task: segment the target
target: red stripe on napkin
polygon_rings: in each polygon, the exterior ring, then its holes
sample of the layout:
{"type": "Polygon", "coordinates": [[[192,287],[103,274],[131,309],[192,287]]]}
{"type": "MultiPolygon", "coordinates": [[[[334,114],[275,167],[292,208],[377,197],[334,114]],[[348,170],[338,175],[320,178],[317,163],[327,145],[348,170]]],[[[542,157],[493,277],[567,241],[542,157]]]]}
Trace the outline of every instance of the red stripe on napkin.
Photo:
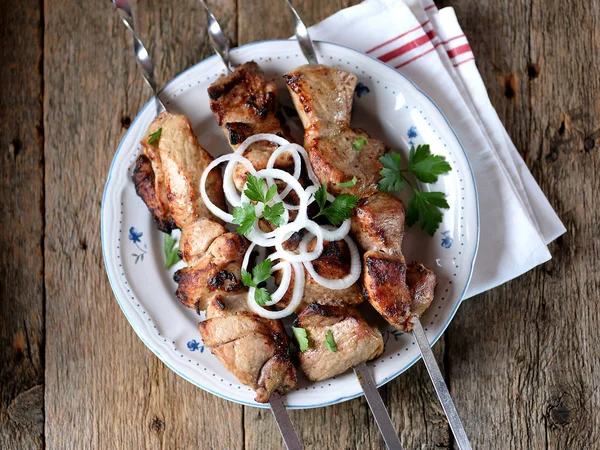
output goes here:
{"type": "Polygon", "coordinates": [[[394,67],[397,69],[399,69],[404,66],[422,57],[435,50],[435,47],[426,51],[421,54],[414,57],[408,60],[397,66],[394,67]]]}
{"type": "Polygon", "coordinates": [[[378,45],[375,47],[371,49],[366,51],[367,54],[372,52],[384,46],[401,38],[412,32],[413,32],[417,30],[428,23],[430,21],[426,21],[425,23],[403,33],[398,36],[391,39],[383,43],[378,45]]]}
{"type": "Polygon", "coordinates": [[[467,43],[447,51],[449,58],[453,58],[461,54],[471,51],[471,46],[467,43]]]}
{"type": "Polygon", "coordinates": [[[429,37],[425,34],[414,40],[394,50],[383,55],[377,58],[384,62],[387,62],[394,58],[395,58],[428,42],[429,42],[429,37]]]}
{"type": "Polygon", "coordinates": [[[457,67],[464,63],[475,60],[475,59],[476,58],[473,57],[469,58],[465,60],[453,65],[455,67],[457,67]]]}

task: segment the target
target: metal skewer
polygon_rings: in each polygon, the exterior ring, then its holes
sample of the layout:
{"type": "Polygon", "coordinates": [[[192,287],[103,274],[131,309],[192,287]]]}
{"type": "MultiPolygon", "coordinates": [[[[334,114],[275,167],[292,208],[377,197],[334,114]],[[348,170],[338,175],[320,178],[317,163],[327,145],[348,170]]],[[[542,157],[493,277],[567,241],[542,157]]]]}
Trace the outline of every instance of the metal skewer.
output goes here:
{"type": "MultiPolygon", "coordinates": [[[[295,431],[280,394],[274,391],[269,398],[269,403],[270,407],[287,449],[290,450],[301,450],[303,447],[295,431]]],[[[230,62],[229,55],[229,45],[228,40],[215,17],[204,0],[200,0],[206,11],[207,17],[207,29],[210,39],[212,48],[222,61],[229,75],[233,70],[233,67],[230,62]]]]}
{"type": "Polygon", "coordinates": [[[134,30],[133,19],[131,8],[128,0],[111,0],[118,13],[119,16],[126,28],[131,32],[134,42],[134,51],[136,62],[145,81],[152,90],[156,101],[157,115],[166,110],[166,107],[159,97],[158,92],[158,85],[154,73],[154,68],[149,53],[134,30]]]}
{"type": "MultiPolygon", "coordinates": [[[[419,319],[415,317],[412,320],[414,324],[413,334],[418,344],[422,357],[442,406],[447,417],[457,443],[461,450],[471,450],[471,446],[444,379],[438,366],[429,343],[419,319]]],[[[367,366],[363,363],[354,368],[363,388],[365,395],[388,447],[390,448],[385,434],[390,432],[389,427],[393,430],[389,416],[383,405],[381,398],[377,393],[374,381],[370,379],[373,386],[369,386],[365,381],[365,372],[370,377],[367,366]],[[381,423],[379,417],[385,415],[381,423]]],[[[295,25],[295,34],[304,55],[310,64],[318,63],[313,44],[305,25],[289,0],[285,0],[293,13],[295,25]]]]}
{"type": "MultiPolygon", "coordinates": [[[[377,387],[372,375],[365,362],[352,367],[360,383],[367,401],[382,435],[388,449],[402,449],[398,436],[384,403],[377,389],[377,387]]],[[[294,19],[295,34],[302,52],[309,64],[318,64],[316,52],[307,28],[292,4],[290,0],[286,0],[286,2],[292,12],[294,19]]]]}

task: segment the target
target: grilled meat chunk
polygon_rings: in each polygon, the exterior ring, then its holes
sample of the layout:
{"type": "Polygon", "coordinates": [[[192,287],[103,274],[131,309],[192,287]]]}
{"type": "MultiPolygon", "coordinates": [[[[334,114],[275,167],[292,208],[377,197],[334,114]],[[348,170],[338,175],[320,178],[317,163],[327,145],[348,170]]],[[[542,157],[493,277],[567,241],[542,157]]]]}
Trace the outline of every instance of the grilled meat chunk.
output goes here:
{"type": "Polygon", "coordinates": [[[215,239],[227,232],[226,228],[221,224],[208,219],[200,219],[195,222],[187,226],[182,230],[179,242],[179,250],[182,260],[189,266],[195,265],[196,260],[204,255],[209,247],[215,239]]]}
{"type": "Polygon", "coordinates": [[[348,369],[359,363],[376,358],[383,350],[383,341],[381,333],[376,326],[369,325],[354,308],[312,303],[296,319],[297,326],[305,328],[309,342],[309,349],[299,353],[300,368],[311,381],[320,381],[344,372],[348,369]],[[337,348],[337,352],[332,352],[325,347],[326,334],[331,329],[337,348]]]}
{"type": "Polygon", "coordinates": [[[168,213],[167,209],[168,205],[162,203],[161,199],[157,196],[155,174],[150,160],[146,155],[142,154],[137,159],[132,178],[137,194],[145,203],[153,217],[158,229],[166,233],[170,233],[176,226],[173,220],[168,213]]]}
{"type": "MultiPolygon", "coordinates": [[[[282,117],[277,114],[277,89],[275,83],[265,80],[263,72],[255,62],[248,62],[236,68],[232,74],[220,77],[208,90],[211,108],[231,146],[235,151],[248,137],[261,133],[276,134],[290,140],[289,131],[283,123],[282,117]]],[[[264,141],[253,143],[242,155],[251,161],[256,170],[264,169],[271,154],[277,146],[264,141]]],[[[246,180],[247,169],[239,163],[234,170],[234,182],[238,190],[242,190],[246,180]]],[[[286,153],[278,158],[274,166],[283,170],[290,171],[293,166],[292,156],[286,153]]]]}
{"type": "Polygon", "coordinates": [[[355,210],[352,220],[352,232],[365,252],[363,256],[363,287],[372,306],[393,326],[404,331],[412,329],[412,317],[419,317],[427,308],[433,299],[433,293],[436,283],[435,273],[421,264],[407,265],[401,250],[404,232],[404,206],[400,200],[388,194],[378,193],[360,201],[355,210]]]}
{"type": "MultiPolygon", "coordinates": [[[[296,310],[296,314],[300,312],[308,305],[315,302],[324,305],[354,306],[362,303],[364,299],[360,286],[356,283],[346,289],[336,290],[329,289],[317,283],[305,269],[305,282],[304,293],[302,301],[296,310]]],[[[350,252],[347,243],[343,241],[323,241],[323,251],[319,257],[311,262],[315,271],[320,275],[328,279],[340,279],[350,274],[350,252]]],[[[276,305],[284,309],[292,298],[294,279],[294,273],[292,272],[290,287],[280,302],[276,305]]],[[[313,251],[316,244],[315,239],[308,244],[307,251],[313,251]]],[[[294,251],[298,243],[293,244],[288,241],[288,251],[294,251]]],[[[277,272],[275,281],[279,282],[281,275],[277,272]]]]}
{"type": "Polygon", "coordinates": [[[364,197],[376,192],[382,166],[378,159],[389,149],[384,143],[368,136],[364,131],[350,129],[350,123],[353,95],[357,80],[356,76],[350,72],[322,65],[311,64],[298,67],[284,76],[294,103],[305,129],[304,146],[309,154],[311,165],[321,183],[327,183],[330,192],[335,195],[344,192],[364,197]],[[351,188],[342,189],[337,184],[352,179],[356,175],[357,183],[351,188]]]}
{"type": "Polygon", "coordinates": [[[204,343],[226,368],[234,374],[240,382],[254,389],[257,393],[256,402],[266,403],[274,391],[285,394],[296,386],[296,370],[289,358],[289,340],[281,321],[265,319],[247,310],[246,300],[247,292],[244,287],[237,294],[214,297],[208,305],[206,320],[198,325],[204,343]]]}
{"type": "MultiPolygon", "coordinates": [[[[213,159],[207,151],[198,143],[188,118],[183,115],[162,112],[150,126],[145,137],[142,141],[144,152],[150,159],[155,173],[155,187],[163,204],[167,205],[170,216],[178,228],[183,228],[200,218],[217,220],[204,205],[199,190],[200,179],[204,170],[213,159]],[[149,144],[150,135],[162,127],[161,134],[157,141],[149,144]]],[[[209,174],[206,184],[207,192],[213,203],[223,207],[225,202],[222,187],[222,178],[219,172],[215,170],[209,174]]]]}
{"type": "Polygon", "coordinates": [[[242,288],[241,275],[241,266],[244,255],[248,247],[248,242],[243,236],[230,232],[215,238],[203,255],[191,264],[175,273],[174,279],[178,284],[176,295],[185,306],[194,308],[198,311],[206,309],[213,297],[231,292],[235,292],[242,288]]]}

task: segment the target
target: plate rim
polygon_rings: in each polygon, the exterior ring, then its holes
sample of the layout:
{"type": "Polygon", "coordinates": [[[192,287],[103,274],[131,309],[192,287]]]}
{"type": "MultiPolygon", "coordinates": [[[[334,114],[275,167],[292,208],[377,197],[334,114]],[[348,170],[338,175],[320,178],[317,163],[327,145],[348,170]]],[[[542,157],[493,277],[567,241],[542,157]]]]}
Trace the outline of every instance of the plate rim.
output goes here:
{"type": "MultiPolygon", "coordinates": [[[[104,266],[113,294],[123,313],[136,334],[148,349],[153,353],[172,371],[189,382],[212,394],[229,401],[246,406],[269,408],[268,404],[249,403],[243,400],[235,399],[200,384],[177,369],[152,345],[145,339],[143,331],[137,327],[129,316],[118,294],[108,264],[107,259],[105,232],[105,214],[106,198],[117,157],[134,125],[148,107],[154,104],[152,96],[139,111],[126,132],[121,139],[116,151],[113,156],[103,192],[101,208],[101,241],[104,266]]],[[[381,68],[401,77],[412,85],[414,89],[426,98],[437,110],[454,136],[459,145],[468,167],[471,176],[475,200],[475,243],[466,283],[459,298],[439,332],[429,343],[433,347],[445,332],[455,316],[464,298],[471,281],[479,248],[480,230],[479,197],[473,169],[469,158],[464,146],[444,113],[428,94],[422,90],[406,75],[374,57],[347,46],[323,40],[314,40],[317,45],[323,44],[343,49],[368,58],[381,68]]],[[[356,393],[344,396],[318,404],[285,406],[291,409],[309,409],[329,406],[362,396],[362,390],[356,393]]],[[[214,54],[189,67],[165,83],[159,94],[187,73],[218,57],[214,54]]],[[[295,42],[295,39],[274,39],[257,41],[233,48],[229,51],[234,54],[243,49],[258,45],[295,42]]],[[[378,388],[386,384],[400,375],[414,365],[422,356],[418,355],[401,369],[376,384],[378,388]]]]}

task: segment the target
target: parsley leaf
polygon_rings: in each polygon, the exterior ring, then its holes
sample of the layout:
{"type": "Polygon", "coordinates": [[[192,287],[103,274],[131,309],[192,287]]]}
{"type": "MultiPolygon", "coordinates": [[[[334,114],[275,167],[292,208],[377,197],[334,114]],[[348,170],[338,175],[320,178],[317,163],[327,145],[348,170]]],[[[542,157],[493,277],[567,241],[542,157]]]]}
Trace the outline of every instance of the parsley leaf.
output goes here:
{"type": "Polygon", "coordinates": [[[266,281],[270,277],[272,266],[271,259],[267,258],[253,268],[252,273],[255,288],[259,283],[266,281]]]}
{"type": "Polygon", "coordinates": [[[414,196],[411,200],[406,211],[406,220],[408,225],[411,226],[417,222],[420,217],[420,225],[428,234],[433,235],[439,226],[442,220],[443,214],[440,208],[446,209],[450,208],[443,192],[423,192],[415,191],[414,196]]]}
{"type": "Polygon", "coordinates": [[[363,137],[360,137],[356,139],[352,144],[353,149],[357,151],[361,151],[366,144],[367,144],[367,140],[363,137]]]}
{"type": "Polygon", "coordinates": [[[265,203],[265,193],[266,183],[264,179],[255,176],[249,173],[247,176],[246,190],[245,188],[244,194],[248,197],[249,200],[254,201],[261,202],[265,203]]]}
{"type": "Polygon", "coordinates": [[[332,225],[337,226],[352,216],[352,211],[358,202],[358,197],[353,195],[345,194],[341,194],[335,198],[334,201],[324,208],[321,207],[320,212],[314,217],[322,216],[326,217],[332,225]]]}
{"type": "Polygon", "coordinates": [[[338,350],[337,345],[334,339],[333,334],[331,330],[328,330],[326,335],[326,339],[324,343],[325,347],[330,351],[333,352],[337,352],[338,350]]]}
{"type": "Polygon", "coordinates": [[[438,175],[440,175],[451,171],[451,166],[446,160],[444,156],[438,155],[432,155],[430,149],[429,145],[418,145],[417,148],[411,147],[409,157],[409,165],[408,170],[420,181],[426,183],[435,183],[438,179],[438,175]]]}
{"type": "Polygon", "coordinates": [[[309,343],[306,330],[304,328],[296,327],[292,327],[293,332],[296,339],[298,343],[298,346],[300,351],[304,351],[308,349],[309,345],[309,343]]]}
{"type": "Polygon", "coordinates": [[[249,203],[245,203],[240,207],[235,207],[233,211],[233,223],[240,225],[237,229],[237,233],[243,235],[248,236],[252,229],[254,223],[257,218],[254,205],[249,203]]]}
{"type": "Polygon", "coordinates": [[[265,198],[265,202],[263,203],[266,203],[272,200],[277,192],[277,186],[274,184],[268,188],[265,198]]]}
{"type": "Polygon", "coordinates": [[[337,186],[341,188],[350,188],[355,186],[357,182],[357,179],[354,175],[352,179],[345,182],[343,182],[337,183],[337,186]]]}
{"type": "Polygon", "coordinates": [[[379,190],[385,192],[399,191],[403,189],[404,181],[401,166],[401,158],[400,154],[394,153],[389,153],[379,158],[384,167],[380,173],[382,178],[379,182],[379,190]]]}
{"type": "Polygon", "coordinates": [[[429,145],[419,145],[410,149],[407,169],[402,169],[400,154],[390,153],[380,158],[383,168],[380,173],[382,177],[379,183],[379,190],[386,192],[399,191],[403,189],[405,181],[411,187],[414,195],[406,210],[406,224],[411,226],[420,221],[420,227],[433,237],[443,218],[442,209],[449,209],[444,192],[427,192],[421,191],[406,177],[406,173],[411,173],[419,181],[426,183],[435,183],[439,176],[450,171],[451,167],[444,156],[431,154],[429,145]]]}
{"type": "Polygon", "coordinates": [[[162,132],[162,127],[155,132],[150,134],[148,140],[147,139],[147,144],[151,145],[158,142],[161,136],[162,132]]]}
{"type": "Polygon", "coordinates": [[[252,270],[252,276],[250,273],[243,269],[241,275],[243,284],[248,287],[255,287],[254,299],[259,306],[264,306],[272,298],[266,288],[263,287],[259,288],[258,285],[266,280],[270,277],[272,265],[271,259],[267,258],[267,259],[255,266],[252,270]]]}
{"type": "Polygon", "coordinates": [[[168,269],[181,260],[178,252],[179,248],[175,246],[176,242],[177,242],[175,238],[173,238],[171,234],[164,233],[163,247],[166,259],[165,265],[165,269],[168,269]]]}
{"type": "Polygon", "coordinates": [[[284,222],[283,218],[281,217],[284,212],[284,207],[282,202],[279,202],[272,206],[265,205],[262,215],[262,217],[268,221],[272,224],[277,227],[281,226],[284,222]]]}
{"type": "Polygon", "coordinates": [[[254,301],[260,306],[265,306],[266,303],[271,300],[271,297],[269,293],[266,289],[267,288],[259,288],[255,290],[254,301]]]}
{"type": "Polygon", "coordinates": [[[327,199],[327,189],[326,184],[322,184],[319,188],[315,193],[314,196],[320,210],[322,210],[325,206],[327,199]]]}

